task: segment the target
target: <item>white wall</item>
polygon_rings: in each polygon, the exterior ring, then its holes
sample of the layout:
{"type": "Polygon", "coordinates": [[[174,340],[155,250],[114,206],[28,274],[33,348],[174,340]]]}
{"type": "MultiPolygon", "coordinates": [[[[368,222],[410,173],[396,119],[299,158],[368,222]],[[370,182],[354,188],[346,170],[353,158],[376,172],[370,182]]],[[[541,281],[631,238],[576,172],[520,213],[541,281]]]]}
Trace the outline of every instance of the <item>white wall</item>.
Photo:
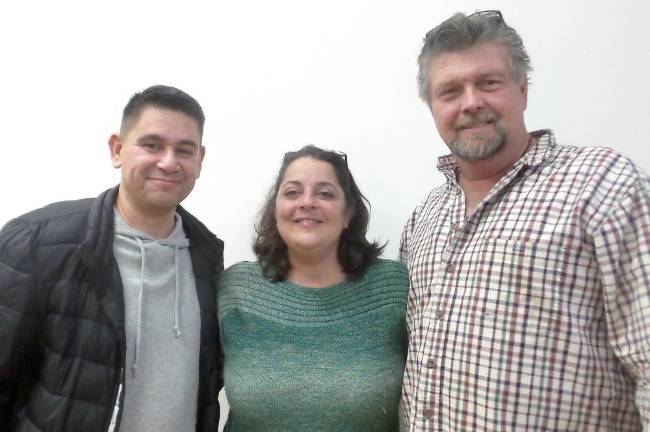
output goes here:
{"type": "Polygon", "coordinates": [[[89,2],[62,0],[54,2],[11,2],[0,8],[1,158],[0,181],[2,196],[0,223],[51,201],[95,195],[118,181],[118,172],[110,167],[106,139],[119,125],[121,108],[132,93],[156,82],[175,85],[194,95],[203,105],[208,119],[204,139],[207,150],[203,174],[186,205],[226,242],[226,264],[253,257],[249,247],[255,215],[285,152],[309,143],[347,152],[352,171],[372,205],[371,235],[389,243],[386,256],[395,257],[402,227],[411,210],[442,177],[435,171],[436,157],[446,152],[425,106],[416,98],[416,59],[424,33],[454,12],[498,8],[523,37],[534,65],[527,115],[528,129],[551,127],[562,144],[613,146],[650,172],[648,102],[650,98],[647,18],[650,14],[650,2],[643,0],[616,2],[600,0],[535,1],[333,0],[316,2],[307,0],[177,1],[135,1],[89,2]]]}
{"type": "Polygon", "coordinates": [[[197,2],[147,1],[116,1],[99,6],[66,0],[57,2],[13,2],[0,13],[2,103],[0,107],[2,150],[0,225],[19,214],[52,201],[94,195],[118,181],[118,172],[110,167],[106,139],[118,127],[122,106],[133,92],[154,83],[173,84],[191,93],[203,104],[208,118],[204,139],[208,149],[202,177],[185,205],[226,241],[226,264],[253,258],[249,246],[254,218],[285,151],[310,143],[348,152],[350,167],[373,206],[371,235],[388,243],[387,256],[395,256],[402,226],[411,210],[442,177],[434,170],[436,157],[445,151],[425,105],[416,98],[416,59],[424,32],[454,12],[500,7],[507,21],[521,33],[534,65],[527,117],[528,128],[554,127],[561,144],[614,146],[650,172],[648,104],[650,97],[647,17],[650,13],[649,1],[569,1],[555,7],[551,2],[493,1],[402,1],[374,0],[197,2]]]}

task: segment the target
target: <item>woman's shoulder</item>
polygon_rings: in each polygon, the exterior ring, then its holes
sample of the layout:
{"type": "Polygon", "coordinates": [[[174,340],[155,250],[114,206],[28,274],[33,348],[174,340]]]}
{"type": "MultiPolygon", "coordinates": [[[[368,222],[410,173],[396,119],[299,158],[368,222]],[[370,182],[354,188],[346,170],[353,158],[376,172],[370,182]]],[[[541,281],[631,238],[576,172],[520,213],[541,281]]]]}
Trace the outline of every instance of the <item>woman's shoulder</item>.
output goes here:
{"type": "Polygon", "coordinates": [[[394,277],[404,279],[408,279],[408,271],[405,265],[399,261],[388,259],[378,258],[375,263],[370,266],[367,272],[367,275],[380,275],[386,277],[394,277]]]}
{"type": "Polygon", "coordinates": [[[365,284],[385,286],[401,291],[407,291],[409,284],[408,271],[405,265],[398,261],[378,258],[367,270],[360,282],[365,284]]]}
{"type": "Polygon", "coordinates": [[[244,261],[231,265],[220,274],[217,288],[220,297],[222,297],[233,291],[240,291],[243,289],[252,285],[256,285],[261,283],[265,280],[262,274],[261,268],[257,262],[244,261]]]}
{"type": "Polygon", "coordinates": [[[222,276],[226,276],[231,277],[238,275],[252,275],[261,274],[261,268],[257,261],[241,261],[230,266],[223,271],[222,276]]]}

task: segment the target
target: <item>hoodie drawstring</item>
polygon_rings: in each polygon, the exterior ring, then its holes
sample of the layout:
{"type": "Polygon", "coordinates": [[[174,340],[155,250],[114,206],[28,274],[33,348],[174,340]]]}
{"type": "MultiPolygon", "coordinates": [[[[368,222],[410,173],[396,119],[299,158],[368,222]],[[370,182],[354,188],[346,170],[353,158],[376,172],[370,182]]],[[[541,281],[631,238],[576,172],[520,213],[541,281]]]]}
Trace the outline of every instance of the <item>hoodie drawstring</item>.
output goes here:
{"type": "Polygon", "coordinates": [[[133,377],[136,377],[137,364],[139,355],[142,321],[142,305],[144,281],[145,269],[145,250],[143,242],[140,238],[136,237],[136,239],[139,245],[141,254],[141,271],[140,284],[138,292],[137,310],[136,327],[135,347],[134,351],[135,353],[133,363],[131,367],[133,377]]]}
{"type": "Polygon", "coordinates": [[[175,277],[175,287],[174,310],[174,328],[175,336],[178,337],[181,335],[180,326],[180,321],[179,317],[180,313],[180,301],[179,303],[180,289],[179,277],[178,258],[179,246],[175,244],[174,249],[175,277]]]}
{"type": "MultiPolygon", "coordinates": [[[[138,291],[136,329],[133,363],[131,367],[132,375],[135,378],[141,346],[142,320],[142,316],[145,276],[146,250],[144,243],[139,237],[134,237],[140,247],[141,261],[141,268],[140,283],[138,291]]],[[[179,260],[179,252],[181,248],[189,247],[189,241],[184,239],[180,241],[178,240],[173,241],[167,240],[158,240],[159,243],[174,248],[174,317],[173,330],[175,337],[180,337],[181,333],[180,326],[180,283],[179,260]]]]}
{"type": "Polygon", "coordinates": [[[132,376],[135,377],[139,364],[140,356],[141,352],[143,320],[143,306],[145,282],[145,276],[147,262],[146,257],[146,248],[145,243],[156,242],[160,244],[174,249],[173,257],[174,263],[174,314],[172,332],[177,339],[181,335],[180,322],[180,299],[181,281],[179,256],[181,249],[189,247],[189,240],[185,238],[172,238],[157,240],[143,239],[136,235],[130,235],[118,233],[117,236],[127,239],[135,240],[139,246],[141,259],[140,272],[140,278],[137,297],[135,330],[134,353],[131,369],[132,376]]]}

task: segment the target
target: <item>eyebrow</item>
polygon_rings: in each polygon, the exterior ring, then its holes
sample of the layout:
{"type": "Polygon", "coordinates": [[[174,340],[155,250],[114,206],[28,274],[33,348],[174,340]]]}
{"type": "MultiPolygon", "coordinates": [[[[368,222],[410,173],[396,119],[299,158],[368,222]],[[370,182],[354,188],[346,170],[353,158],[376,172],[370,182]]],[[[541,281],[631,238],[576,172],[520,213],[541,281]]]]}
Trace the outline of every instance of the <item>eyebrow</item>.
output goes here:
{"type": "Polygon", "coordinates": [[[501,77],[508,76],[508,72],[506,71],[497,70],[493,70],[478,75],[477,78],[479,79],[483,79],[491,77],[501,77]]]}
{"type": "MultiPolygon", "coordinates": [[[[147,141],[164,141],[163,137],[157,134],[147,134],[140,137],[135,141],[139,143],[147,141]]],[[[180,146],[190,146],[196,149],[199,148],[199,144],[191,140],[182,140],[177,144],[180,146]]]]}
{"type": "MultiPolygon", "coordinates": [[[[508,71],[505,71],[497,69],[495,69],[471,75],[472,79],[476,80],[494,76],[502,77],[508,75],[508,71]]],[[[456,85],[459,81],[463,81],[462,79],[460,80],[453,78],[445,81],[440,82],[434,87],[442,88],[440,87],[451,86],[456,85]]]]}
{"type": "MultiPolygon", "coordinates": [[[[304,184],[303,183],[297,180],[290,180],[285,182],[280,186],[294,185],[298,186],[302,186],[304,184]]],[[[319,182],[315,184],[318,187],[328,186],[337,189],[337,186],[334,184],[330,182],[319,182]]],[[[342,189],[339,185],[338,189],[342,189]]]]}
{"type": "Polygon", "coordinates": [[[150,140],[157,141],[161,141],[163,140],[161,136],[157,134],[148,134],[138,137],[137,142],[141,142],[150,140]]]}

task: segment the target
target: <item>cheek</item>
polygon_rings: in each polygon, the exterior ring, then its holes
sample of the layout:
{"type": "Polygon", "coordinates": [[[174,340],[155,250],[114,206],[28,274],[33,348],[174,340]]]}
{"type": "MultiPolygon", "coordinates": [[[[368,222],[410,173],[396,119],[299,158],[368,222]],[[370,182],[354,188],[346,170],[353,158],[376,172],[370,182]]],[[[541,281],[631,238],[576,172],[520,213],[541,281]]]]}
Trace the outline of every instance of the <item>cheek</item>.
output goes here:
{"type": "Polygon", "coordinates": [[[456,116],[453,110],[449,108],[440,108],[432,110],[432,114],[436,125],[439,130],[451,129],[455,123],[456,119],[456,116]]]}
{"type": "Polygon", "coordinates": [[[156,162],[150,158],[142,157],[137,157],[127,160],[123,160],[123,168],[129,171],[133,174],[138,175],[142,175],[142,173],[150,171],[156,168],[156,162]]]}
{"type": "Polygon", "coordinates": [[[196,163],[198,162],[193,160],[191,161],[184,161],[181,165],[184,172],[186,176],[191,177],[197,177],[200,172],[201,167],[200,163],[196,163]]]}
{"type": "Polygon", "coordinates": [[[275,211],[274,210],[276,220],[276,224],[280,224],[288,218],[290,214],[290,206],[285,202],[279,201],[281,200],[276,200],[275,211]]]}
{"type": "Polygon", "coordinates": [[[458,116],[456,111],[452,110],[446,110],[442,112],[441,117],[441,122],[444,126],[445,127],[450,129],[455,128],[455,124],[458,116]]]}
{"type": "Polygon", "coordinates": [[[344,229],[349,225],[349,221],[350,217],[349,212],[345,207],[337,206],[336,208],[332,208],[330,212],[332,219],[336,221],[338,226],[339,225],[344,229]]]}
{"type": "Polygon", "coordinates": [[[274,215],[275,215],[275,225],[278,233],[281,239],[286,243],[287,239],[287,233],[290,229],[290,220],[285,207],[281,205],[276,204],[274,215]]]}

